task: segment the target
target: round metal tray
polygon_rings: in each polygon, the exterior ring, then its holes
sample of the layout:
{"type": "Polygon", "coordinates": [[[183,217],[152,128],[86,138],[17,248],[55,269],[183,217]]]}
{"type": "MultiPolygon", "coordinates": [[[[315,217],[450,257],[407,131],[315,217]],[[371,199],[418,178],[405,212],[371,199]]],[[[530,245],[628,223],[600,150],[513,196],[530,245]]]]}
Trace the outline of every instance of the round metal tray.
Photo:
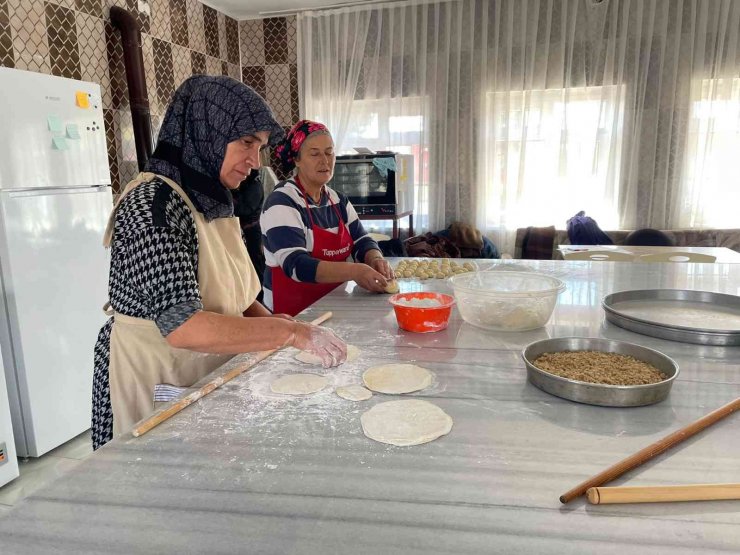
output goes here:
{"type": "Polygon", "coordinates": [[[723,346],[733,346],[740,345],[740,330],[706,329],[667,324],[626,314],[620,311],[618,307],[619,303],[630,301],[661,302],[678,305],[682,303],[702,303],[710,310],[713,306],[740,310],[740,296],[703,291],[674,289],[648,289],[617,292],[605,296],[602,303],[607,321],[625,329],[641,334],[668,340],[704,345],[723,346]]]}
{"type": "Polygon", "coordinates": [[[521,353],[526,366],[529,381],[537,387],[553,395],[574,401],[593,405],[615,407],[627,407],[642,406],[660,402],[666,398],[679,372],[678,364],[674,360],[660,352],[639,345],[618,341],[599,338],[567,337],[537,341],[527,346],[521,353]],[[597,351],[627,355],[652,365],[670,377],[665,380],[655,384],[627,386],[604,385],[572,380],[557,376],[544,371],[534,366],[533,361],[542,354],[563,351],[597,351]]]}

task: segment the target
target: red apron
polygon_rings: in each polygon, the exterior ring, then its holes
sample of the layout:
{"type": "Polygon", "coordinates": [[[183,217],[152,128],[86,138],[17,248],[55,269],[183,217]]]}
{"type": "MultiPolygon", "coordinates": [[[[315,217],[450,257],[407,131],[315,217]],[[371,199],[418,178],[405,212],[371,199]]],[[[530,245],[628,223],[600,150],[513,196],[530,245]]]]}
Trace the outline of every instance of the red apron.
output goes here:
{"type": "MultiPolygon", "coordinates": [[[[277,314],[283,313],[294,316],[336,288],[342,283],[317,283],[299,282],[292,279],[283,272],[280,266],[271,268],[272,278],[273,312],[277,314]]],[[[338,216],[338,232],[335,234],[314,224],[310,209],[307,200],[307,195],[297,178],[296,183],[303,195],[313,236],[313,246],[311,256],[321,261],[344,262],[350,254],[354,245],[354,241],[342,219],[340,212],[327,192],[328,200],[338,216]]]]}

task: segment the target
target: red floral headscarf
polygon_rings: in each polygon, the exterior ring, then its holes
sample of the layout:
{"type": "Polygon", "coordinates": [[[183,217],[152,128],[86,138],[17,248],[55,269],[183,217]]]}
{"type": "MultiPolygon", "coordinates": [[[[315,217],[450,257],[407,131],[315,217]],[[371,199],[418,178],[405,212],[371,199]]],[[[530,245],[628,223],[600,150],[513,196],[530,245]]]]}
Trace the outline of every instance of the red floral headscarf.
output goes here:
{"type": "Polygon", "coordinates": [[[317,131],[324,131],[328,132],[328,128],[324,124],[308,120],[301,120],[294,125],[276,148],[276,153],[281,162],[281,165],[286,173],[292,171],[295,167],[295,159],[298,154],[302,144],[308,136],[317,131]]]}

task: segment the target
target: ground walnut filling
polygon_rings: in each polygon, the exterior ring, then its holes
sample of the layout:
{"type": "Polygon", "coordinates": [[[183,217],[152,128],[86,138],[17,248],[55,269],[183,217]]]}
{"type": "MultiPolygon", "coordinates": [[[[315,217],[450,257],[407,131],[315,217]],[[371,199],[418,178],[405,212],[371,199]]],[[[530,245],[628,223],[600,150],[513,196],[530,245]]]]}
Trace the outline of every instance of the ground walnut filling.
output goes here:
{"type": "Polygon", "coordinates": [[[598,384],[617,385],[641,385],[657,383],[666,380],[668,376],[649,364],[630,356],[596,351],[564,351],[543,354],[534,360],[534,365],[538,368],[549,373],[568,379],[598,384]]]}

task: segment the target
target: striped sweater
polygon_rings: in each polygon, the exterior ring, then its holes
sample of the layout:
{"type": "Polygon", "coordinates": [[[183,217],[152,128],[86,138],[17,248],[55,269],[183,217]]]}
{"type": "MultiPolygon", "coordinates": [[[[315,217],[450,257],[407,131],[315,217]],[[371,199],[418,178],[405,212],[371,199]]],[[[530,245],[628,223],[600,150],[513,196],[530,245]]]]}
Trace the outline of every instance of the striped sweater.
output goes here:
{"type": "MultiPolygon", "coordinates": [[[[313,234],[303,194],[293,181],[289,180],[279,183],[265,201],[260,221],[263,237],[263,246],[267,268],[263,285],[264,293],[263,302],[271,311],[273,307],[272,284],[272,268],[281,267],[285,274],[296,281],[315,283],[319,260],[311,256],[313,245],[313,234]]],[[[345,196],[338,193],[327,186],[318,204],[308,197],[308,204],[314,224],[331,232],[337,233],[339,226],[337,215],[328,198],[335,204],[354,242],[353,250],[347,261],[363,261],[366,253],[373,249],[380,250],[376,242],[366,234],[353,206],[345,196]]]]}

